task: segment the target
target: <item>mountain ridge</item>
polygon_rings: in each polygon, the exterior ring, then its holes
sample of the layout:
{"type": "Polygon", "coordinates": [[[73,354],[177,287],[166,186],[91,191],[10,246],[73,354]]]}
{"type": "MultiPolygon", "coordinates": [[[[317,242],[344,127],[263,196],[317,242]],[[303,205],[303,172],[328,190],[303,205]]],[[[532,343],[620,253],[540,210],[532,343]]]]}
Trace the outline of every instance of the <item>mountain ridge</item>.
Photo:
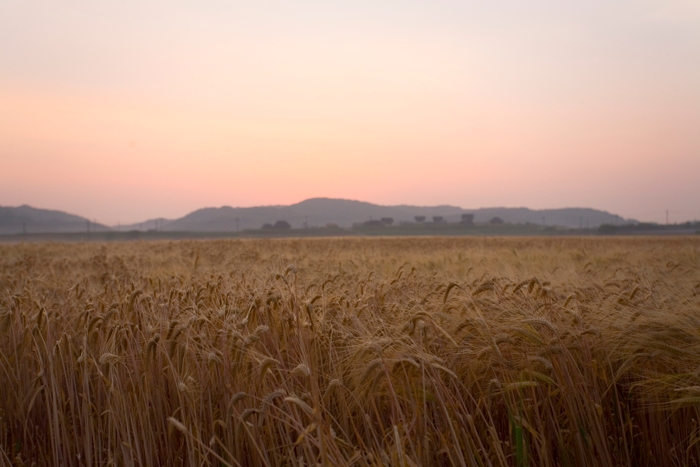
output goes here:
{"type": "Polygon", "coordinates": [[[500,207],[468,209],[450,205],[424,206],[406,205],[380,205],[362,201],[331,198],[311,198],[289,205],[275,205],[248,207],[235,207],[227,206],[202,208],[177,219],[169,221],[163,229],[167,231],[236,231],[261,228],[263,224],[284,221],[291,223],[292,228],[317,227],[333,224],[347,228],[354,224],[390,216],[396,223],[405,222],[414,222],[415,216],[425,216],[428,221],[434,216],[441,216],[446,222],[459,222],[463,214],[474,214],[474,222],[485,223],[496,217],[511,223],[530,223],[573,228],[581,227],[596,228],[603,224],[621,224],[638,222],[608,212],[589,208],[566,208],[535,210],[523,207],[513,208],[500,207]]]}
{"type": "Polygon", "coordinates": [[[332,224],[347,228],[357,223],[389,217],[397,223],[415,222],[415,216],[424,216],[428,222],[435,216],[447,222],[460,222],[462,214],[473,214],[475,223],[485,223],[496,217],[508,223],[526,223],[573,228],[597,228],[603,224],[621,224],[638,222],[605,211],[588,208],[566,208],[535,210],[524,207],[509,208],[499,207],[468,209],[450,205],[425,206],[407,205],[380,205],[354,199],[320,198],[311,198],[289,205],[268,205],[249,207],[237,207],[225,206],[200,208],[177,219],[157,218],[113,228],[90,221],[86,218],[61,211],[34,208],[27,205],[16,207],[0,207],[0,234],[70,232],[122,230],[150,230],[204,232],[230,232],[259,229],[265,224],[286,221],[294,228],[321,227],[332,224]]]}
{"type": "Polygon", "coordinates": [[[91,221],[84,217],[62,211],[36,208],[25,204],[17,207],[6,207],[0,206],[0,234],[35,233],[52,233],[102,231],[111,230],[108,226],[91,221]]]}

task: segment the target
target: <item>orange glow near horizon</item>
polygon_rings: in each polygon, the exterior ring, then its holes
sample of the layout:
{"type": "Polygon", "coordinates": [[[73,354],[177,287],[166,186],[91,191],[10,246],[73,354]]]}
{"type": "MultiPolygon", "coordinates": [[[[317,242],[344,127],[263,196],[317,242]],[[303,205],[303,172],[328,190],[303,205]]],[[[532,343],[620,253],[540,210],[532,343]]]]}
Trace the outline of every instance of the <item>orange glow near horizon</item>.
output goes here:
{"type": "Polygon", "coordinates": [[[469,208],[503,206],[540,208],[592,207],[643,220],[661,221],[667,208],[677,221],[699,218],[700,131],[700,9],[679,0],[673,9],[658,3],[626,10],[598,4],[527,10],[513,2],[471,10],[456,1],[427,5],[334,3],[332,7],[308,1],[296,9],[276,2],[276,15],[254,8],[218,12],[189,5],[140,10],[138,4],[109,7],[76,2],[71,8],[44,5],[46,12],[16,1],[0,7],[0,76],[0,206],[26,204],[76,213],[109,224],[137,222],[154,217],[177,217],[204,206],[290,204],[315,196],[356,199],[383,204],[451,204],[469,208]]]}

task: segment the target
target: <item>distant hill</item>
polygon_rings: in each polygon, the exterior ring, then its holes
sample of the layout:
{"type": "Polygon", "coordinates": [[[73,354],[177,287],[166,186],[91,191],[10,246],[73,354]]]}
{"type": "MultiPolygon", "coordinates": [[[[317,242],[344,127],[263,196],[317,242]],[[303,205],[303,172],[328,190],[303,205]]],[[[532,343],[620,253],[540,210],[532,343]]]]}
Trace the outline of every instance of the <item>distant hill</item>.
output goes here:
{"type": "Polygon", "coordinates": [[[112,229],[104,225],[92,222],[85,218],[60,211],[33,208],[27,205],[23,205],[18,207],[0,207],[0,234],[39,233],[87,232],[88,228],[92,231],[107,231],[112,229]]]}
{"type": "Polygon", "coordinates": [[[458,222],[463,214],[474,214],[474,223],[487,222],[496,216],[509,223],[528,223],[575,228],[581,227],[596,228],[603,224],[622,224],[634,221],[603,211],[585,208],[572,208],[537,210],[525,208],[484,208],[470,210],[448,205],[432,206],[412,206],[408,205],[386,206],[344,199],[313,198],[288,206],[267,206],[243,208],[224,207],[199,209],[181,218],[167,222],[162,226],[162,230],[171,231],[202,231],[207,232],[258,229],[267,223],[273,224],[277,221],[283,220],[288,222],[295,228],[322,226],[331,223],[346,227],[369,220],[390,217],[397,223],[404,222],[414,222],[415,216],[425,216],[429,222],[433,216],[442,216],[446,222],[458,222]]]}
{"type": "MultiPolygon", "coordinates": [[[[416,216],[425,216],[428,222],[435,216],[441,216],[447,222],[459,222],[462,214],[473,214],[475,223],[485,223],[496,217],[508,223],[532,224],[576,228],[581,227],[594,229],[603,224],[618,225],[637,222],[603,211],[585,208],[571,208],[540,210],[533,210],[526,208],[484,208],[471,210],[449,205],[429,206],[413,206],[407,205],[385,206],[353,200],[322,198],[313,198],[288,206],[267,206],[240,208],[224,207],[199,209],[181,218],[172,220],[159,218],[111,229],[104,225],[90,222],[90,231],[129,230],[155,230],[177,232],[233,232],[260,228],[265,224],[273,224],[278,221],[287,221],[293,228],[320,227],[332,224],[347,228],[357,223],[389,217],[397,224],[403,222],[414,222],[416,216]]],[[[19,207],[0,207],[0,234],[43,233],[87,232],[89,219],[59,211],[39,209],[24,205],[19,207]]]]}

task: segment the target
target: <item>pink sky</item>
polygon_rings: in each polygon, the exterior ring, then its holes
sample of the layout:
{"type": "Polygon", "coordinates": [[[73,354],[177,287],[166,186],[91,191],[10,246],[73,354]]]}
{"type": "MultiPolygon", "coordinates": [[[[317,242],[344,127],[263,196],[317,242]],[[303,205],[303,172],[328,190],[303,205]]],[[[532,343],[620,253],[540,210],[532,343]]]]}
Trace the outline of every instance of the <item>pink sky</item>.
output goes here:
{"type": "Polygon", "coordinates": [[[27,204],[72,212],[108,224],[137,222],[154,217],[179,217],[201,206],[287,204],[318,196],[356,199],[383,204],[450,204],[470,208],[500,206],[541,208],[592,207],[643,220],[664,221],[667,208],[672,222],[700,218],[700,6],[692,1],[578,2],[457,1],[255,2],[255,6],[222,2],[64,2],[3,1],[0,12],[0,206],[27,204]]]}

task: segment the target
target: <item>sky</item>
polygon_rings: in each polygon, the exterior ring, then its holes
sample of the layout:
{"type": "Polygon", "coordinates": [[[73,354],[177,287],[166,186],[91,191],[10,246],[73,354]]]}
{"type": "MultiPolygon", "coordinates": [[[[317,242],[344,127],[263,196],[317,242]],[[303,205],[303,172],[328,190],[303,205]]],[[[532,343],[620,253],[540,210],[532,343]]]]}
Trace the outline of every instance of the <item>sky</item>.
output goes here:
{"type": "Polygon", "coordinates": [[[67,211],[113,226],[157,217],[176,218],[202,207],[290,204],[314,197],[355,199],[379,204],[454,205],[464,207],[596,208],[644,221],[673,222],[700,219],[700,4],[697,0],[573,1],[467,0],[237,1],[42,1],[0,0],[0,206],[23,205],[67,211]]]}

